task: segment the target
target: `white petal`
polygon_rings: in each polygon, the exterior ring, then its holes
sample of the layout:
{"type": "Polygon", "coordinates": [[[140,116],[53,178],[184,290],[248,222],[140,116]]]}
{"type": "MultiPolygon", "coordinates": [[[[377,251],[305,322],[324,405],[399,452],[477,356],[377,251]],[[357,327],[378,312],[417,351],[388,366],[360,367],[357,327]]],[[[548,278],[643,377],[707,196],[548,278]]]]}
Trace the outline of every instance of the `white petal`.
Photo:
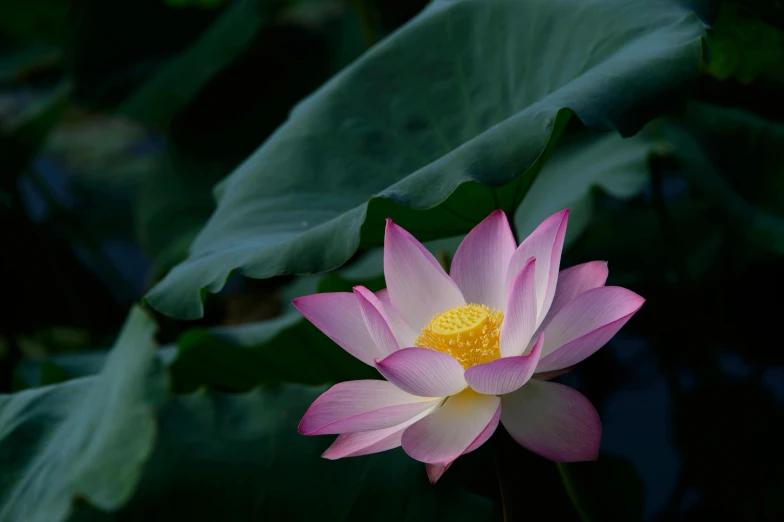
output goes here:
{"type": "Polygon", "coordinates": [[[398,350],[399,347],[394,335],[388,323],[386,313],[382,304],[374,294],[364,287],[358,286],[354,288],[354,293],[360,306],[361,313],[368,331],[382,355],[384,357],[398,350]]]}
{"type": "Polygon", "coordinates": [[[469,389],[448,398],[442,407],[405,430],[402,439],[402,445],[407,454],[413,458],[422,462],[446,466],[461,455],[477,448],[489,438],[496,429],[501,411],[500,397],[490,395],[481,395],[469,389]]]}
{"type": "Polygon", "coordinates": [[[522,242],[513,255],[507,273],[507,287],[510,287],[513,279],[519,272],[529,258],[533,257],[537,260],[536,271],[537,321],[541,323],[551,305],[557,284],[558,272],[569,210],[564,210],[547,218],[522,242]]]}
{"type": "Polygon", "coordinates": [[[393,305],[415,331],[419,331],[436,315],[448,309],[465,305],[465,300],[457,286],[429,252],[409,233],[387,220],[384,249],[384,270],[389,296],[393,305]]]}
{"type": "Polygon", "coordinates": [[[500,341],[500,352],[502,357],[518,356],[524,353],[537,328],[537,305],[535,285],[536,259],[530,258],[512,282],[505,308],[504,320],[501,326],[500,341]]]}
{"type": "Polygon", "coordinates": [[[598,455],[601,433],[601,424],[598,414],[588,399],[575,390],[561,384],[534,380],[530,380],[527,384],[515,392],[503,396],[501,420],[508,432],[517,442],[531,451],[551,460],[559,462],[569,462],[595,460],[598,455]]]}
{"type": "Polygon", "coordinates": [[[498,310],[504,310],[506,290],[506,271],[516,247],[516,243],[504,211],[497,210],[475,227],[463,240],[455,254],[450,271],[451,276],[461,290],[466,301],[470,303],[483,304],[498,310]]]}
{"type": "Polygon", "coordinates": [[[292,302],[304,317],[335,342],[358,359],[372,366],[375,358],[387,355],[379,349],[365,326],[359,302],[353,293],[338,292],[309,295],[295,299],[292,302]]]}
{"type": "Polygon", "coordinates": [[[544,330],[544,345],[537,372],[542,372],[556,370],[577,364],[601,348],[628,320],[644,304],[644,299],[630,290],[619,287],[598,287],[582,293],[563,308],[550,322],[544,330]]]}

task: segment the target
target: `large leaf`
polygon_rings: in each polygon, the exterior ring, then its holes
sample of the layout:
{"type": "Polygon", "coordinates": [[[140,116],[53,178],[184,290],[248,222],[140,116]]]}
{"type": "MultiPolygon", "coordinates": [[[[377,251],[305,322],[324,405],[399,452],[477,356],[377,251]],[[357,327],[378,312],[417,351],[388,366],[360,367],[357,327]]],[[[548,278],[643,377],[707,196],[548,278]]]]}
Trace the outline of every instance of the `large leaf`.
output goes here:
{"type": "Polygon", "coordinates": [[[296,427],[302,414],[324,388],[285,385],[267,389],[257,389],[240,396],[201,391],[193,395],[174,398],[162,412],[158,442],[136,496],[117,516],[117,520],[169,521],[174,520],[212,521],[301,520],[355,521],[454,520],[488,520],[494,507],[488,500],[451,488],[444,491],[432,487],[427,481],[423,465],[407,457],[400,449],[378,455],[329,461],[319,457],[330,442],[325,438],[310,438],[297,434],[296,427]]]}
{"type": "Polygon", "coordinates": [[[276,520],[422,520],[488,520],[494,509],[492,502],[456,488],[434,489],[427,481],[423,465],[407,457],[402,450],[334,462],[319,458],[330,441],[323,437],[299,436],[295,427],[311,402],[326,388],[288,384],[254,389],[240,396],[203,390],[187,396],[166,396],[166,378],[156,358],[152,322],[141,310],[134,310],[101,374],[0,397],[0,521],[55,522],[65,520],[225,520],[229,521],[276,520]]]}
{"type": "Polygon", "coordinates": [[[378,246],[382,237],[384,217],[391,216],[424,240],[466,232],[494,208],[515,209],[564,127],[572,110],[590,127],[634,133],[657,108],[657,96],[670,92],[697,74],[702,52],[703,25],[694,14],[675,3],[619,0],[466,0],[436,3],[372,49],[293,110],[288,121],[219,187],[217,211],[193,244],[189,257],[148,294],[149,302],[164,313],[187,319],[201,316],[203,289],[217,293],[233,270],[254,278],[329,270],[343,264],[361,246],[378,246]]]}
{"type": "Polygon", "coordinates": [[[0,522],[57,522],[67,519],[75,499],[82,498],[103,509],[112,510],[121,506],[133,495],[144,465],[154,446],[156,429],[155,414],[166,395],[166,378],[155,358],[154,323],[143,311],[134,309],[101,373],[97,376],[0,397],[0,522]]]}

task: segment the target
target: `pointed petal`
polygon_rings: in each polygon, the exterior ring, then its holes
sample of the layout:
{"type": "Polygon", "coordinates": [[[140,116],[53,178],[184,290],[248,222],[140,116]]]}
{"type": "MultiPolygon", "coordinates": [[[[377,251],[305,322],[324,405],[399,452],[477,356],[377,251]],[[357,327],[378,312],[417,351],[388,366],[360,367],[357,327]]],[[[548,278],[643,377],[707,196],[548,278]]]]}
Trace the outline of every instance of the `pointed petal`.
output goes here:
{"type": "Polygon", "coordinates": [[[387,220],[384,248],[384,272],[390,299],[394,306],[413,329],[418,332],[436,315],[447,309],[464,305],[465,301],[458,287],[444,271],[432,255],[412,236],[389,220],[387,220]]]}
{"type": "Polygon", "coordinates": [[[585,291],[605,285],[608,275],[607,261],[595,261],[577,265],[560,271],[557,285],[553,300],[546,317],[539,328],[543,329],[561,309],[585,291]]]}
{"type": "Polygon", "coordinates": [[[447,465],[463,454],[474,449],[486,441],[496,429],[500,413],[500,397],[479,394],[469,389],[447,399],[443,406],[430,415],[415,423],[404,431],[402,439],[403,448],[409,456],[422,462],[443,465],[447,465]]]}
{"type": "Polygon", "coordinates": [[[376,345],[365,325],[359,303],[355,295],[351,293],[339,292],[335,293],[324,293],[305,296],[292,300],[293,304],[301,314],[331,339],[348,352],[363,362],[372,365],[374,358],[381,357],[385,355],[376,345]]]}
{"type": "Polygon", "coordinates": [[[510,288],[504,314],[504,320],[501,326],[500,343],[500,352],[502,357],[518,356],[524,353],[537,328],[537,306],[535,284],[536,262],[535,258],[530,258],[514,279],[510,288]]]}
{"type": "Polygon", "coordinates": [[[544,330],[545,340],[539,365],[537,371],[542,372],[556,370],[576,364],[594,353],[615,335],[618,331],[644,303],[644,299],[630,290],[619,287],[599,287],[584,292],[564,307],[552,320],[544,330]]]}
{"type": "Polygon", "coordinates": [[[533,257],[537,259],[536,273],[537,319],[539,324],[546,315],[554,296],[557,283],[558,270],[569,213],[568,209],[557,213],[547,218],[522,242],[513,255],[507,273],[507,287],[510,287],[513,279],[529,258],[533,257]]]}
{"type": "Polygon", "coordinates": [[[387,289],[383,289],[374,293],[382,305],[386,315],[388,323],[398,342],[399,348],[413,346],[418,334],[407,322],[396,308],[392,304],[387,289]]]}
{"type": "Polygon", "coordinates": [[[427,348],[412,347],[402,349],[377,362],[375,366],[386,379],[405,392],[424,397],[445,397],[458,393],[467,387],[463,366],[455,359],[451,355],[427,348]]]}
{"type": "Polygon", "coordinates": [[[506,290],[506,270],[517,245],[504,211],[496,210],[472,230],[461,243],[452,262],[450,274],[468,303],[484,304],[498,310],[504,310],[506,290]]]}
{"type": "Polygon", "coordinates": [[[532,350],[528,355],[505,357],[486,363],[473,366],[467,369],[465,373],[465,378],[471,388],[477,392],[485,394],[500,395],[510,393],[522,387],[533,375],[539,359],[544,335],[540,334],[532,350]]]}
{"type": "Polygon", "coordinates": [[[451,465],[451,463],[446,465],[429,464],[425,464],[427,476],[431,484],[436,484],[436,483],[451,465]]]}
{"type": "Polygon", "coordinates": [[[300,434],[307,435],[336,434],[375,430],[392,427],[402,423],[438,404],[442,399],[425,398],[411,395],[402,391],[387,381],[375,380],[361,380],[338,383],[320,396],[310,407],[301,421],[298,429],[300,434]]]}
{"type": "Polygon", "coordinates": [[[364,287],[356,286],[354,290],[365,325],[370,335],[383,357],[397,351],[399,347],[396,339],[388,323],[386,311],[384,309],[383,305],[373,293],[364,287]]]}
{"type": "Polygon", "coordinates": [[[402,434],[406,428],[434,411],[439,405],[435,405],[406,421],[393,427],[370,431],[340,434],[330,447],[321,456],[330,460],[372,454],[395,448],[401,445],[402,434]]]}
{"type": "Polygon", "coordinates": [[[522,388],[502,398],[503,408],[500,420],[510,434],[517,442],[531,451],[551,460],[559,462],[572,462],[597,459],[601,435],[601,424],[598,414],[588,399],[575,390],[561,384],[541,381],[531,380],[522,388]]]}

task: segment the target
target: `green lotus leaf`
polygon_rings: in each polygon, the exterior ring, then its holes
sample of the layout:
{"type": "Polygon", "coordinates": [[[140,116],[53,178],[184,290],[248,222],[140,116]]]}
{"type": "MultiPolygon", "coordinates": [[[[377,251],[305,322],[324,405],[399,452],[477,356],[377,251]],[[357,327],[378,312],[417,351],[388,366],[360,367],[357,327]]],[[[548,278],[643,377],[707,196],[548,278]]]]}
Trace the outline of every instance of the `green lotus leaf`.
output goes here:
{"type": "Polygon", "coordinates": [[[254,278],[327,271],[345,263],[358,249],[381,245],[384,219],[389,216],[423,240],[463,234],[495,208],[515,210],[574,112],[588,127],[632,134],[661,109],[660,103],[699,72],[705,26],[694,13],[676,2],[636,0],[464,0],[434,3],[400,29],[379,43],[295,108],[286,122],[216,189],[217,209],[192,245],[189,257],[175,268],[146,296],[149,303],[160,311],[183,319],[200,317],[205,293],[219,291],[232,271],[254,278]]]}

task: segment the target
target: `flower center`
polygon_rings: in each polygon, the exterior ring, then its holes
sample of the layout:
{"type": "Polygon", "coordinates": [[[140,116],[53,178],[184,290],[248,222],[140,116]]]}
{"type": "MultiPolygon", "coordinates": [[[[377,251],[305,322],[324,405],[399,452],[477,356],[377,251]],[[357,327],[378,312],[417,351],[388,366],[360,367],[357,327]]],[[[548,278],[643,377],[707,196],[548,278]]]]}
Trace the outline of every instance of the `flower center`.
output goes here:
{"type": "Polygon", "coordinates": [[[491,361],[500,357],[499,343],[500,327],[503,321],[503,313],[483,305],[469,304],[464,306],[453,308],[435,316],[424,328],[414,343],[417,347],[429,348],[449,354],[457,360],[466,369],[474,365],[491,361]]]}

